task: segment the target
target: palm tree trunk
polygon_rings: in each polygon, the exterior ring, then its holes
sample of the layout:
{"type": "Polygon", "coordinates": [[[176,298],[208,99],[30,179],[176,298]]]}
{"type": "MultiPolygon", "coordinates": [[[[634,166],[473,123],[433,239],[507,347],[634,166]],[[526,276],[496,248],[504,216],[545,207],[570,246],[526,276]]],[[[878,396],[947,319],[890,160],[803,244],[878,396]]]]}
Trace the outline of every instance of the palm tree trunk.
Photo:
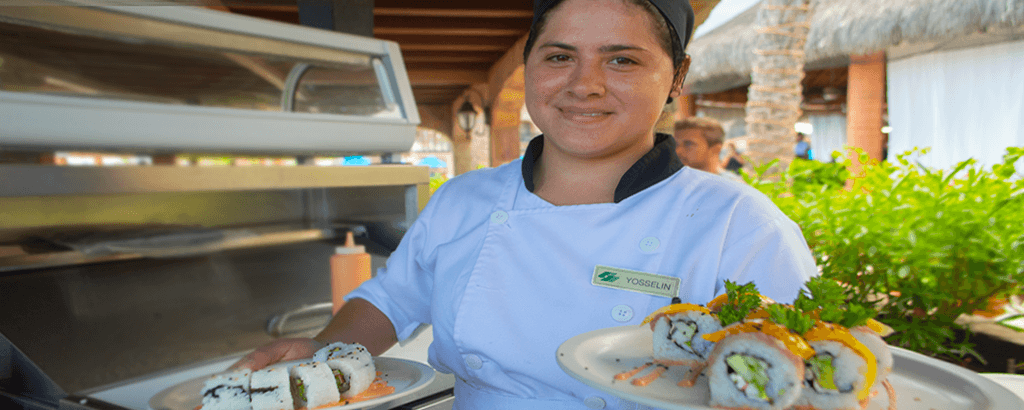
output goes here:
{"type": "Polygon", "coordinates": [[[795,134],[794,126],[802,114],[800,106],[802,99],[802,82],[804,75],[804,51],[811,14],[810,0],[764,0],[761,4],[756,23],[759,32],[746,108],[747,150],[746,154],[755,165],[765,163],[773,159],[780,159],[780,167],[774,171],[782,170],[794,159],[795,134]]]}

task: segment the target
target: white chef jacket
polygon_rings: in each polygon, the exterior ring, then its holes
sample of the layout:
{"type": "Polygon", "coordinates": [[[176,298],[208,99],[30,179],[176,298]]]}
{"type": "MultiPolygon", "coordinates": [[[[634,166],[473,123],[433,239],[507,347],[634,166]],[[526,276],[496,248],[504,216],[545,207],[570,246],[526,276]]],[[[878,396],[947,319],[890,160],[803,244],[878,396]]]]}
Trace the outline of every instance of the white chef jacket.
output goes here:
{"type": "MultiPolygon", "coordinates": [[[[680,278],[679,296],[683,302],[704,304],[724,291],[723,281],[755,282],[762,294],[781,302],[794,300],[802,283],[817,271],[799,228],[766,197],[748,186],[686,167],[616,203],[556,207],[530,192],[524,180],[521,159],[496,168],[474,171],[448,181],[437,191],[379,273],[345,298],[364,298],[383,312],[392,322],[399,340],[409,337],[421,323],[433,324],[434,340],[429,350],[429,363],[438,370],[456,375],[456,409],[497,408],[561,409],[566,408],[632,409],[636,406],[583,384],[560,371],[553,353],[562,342],[578,334],[607,327],[638,324],[651,312],[670,303],[670,298],[597,287],[590,283],[594,265],[606,265],[680,278]],[[508,248],[514,251],[499,263],[487,263],[493,255],[508,248]],[[623,305],[631,312],[623,322],[623,305]]],[[[674,151],[672,138],[660,138],[659,143],[674,151]]]]}

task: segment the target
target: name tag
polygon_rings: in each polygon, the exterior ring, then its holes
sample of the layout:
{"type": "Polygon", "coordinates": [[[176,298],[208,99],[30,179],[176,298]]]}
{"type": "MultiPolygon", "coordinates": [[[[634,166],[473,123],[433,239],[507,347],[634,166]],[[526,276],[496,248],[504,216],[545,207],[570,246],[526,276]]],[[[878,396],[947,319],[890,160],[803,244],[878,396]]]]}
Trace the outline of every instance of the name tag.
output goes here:
{"type": "Polygon", "coordinates": [[[676,277],[666,276],[619,268],[596,265],[592,279],[593,285],[641,293],[665,297],[676,297],[679,293],[680,279],[676,277]]]}

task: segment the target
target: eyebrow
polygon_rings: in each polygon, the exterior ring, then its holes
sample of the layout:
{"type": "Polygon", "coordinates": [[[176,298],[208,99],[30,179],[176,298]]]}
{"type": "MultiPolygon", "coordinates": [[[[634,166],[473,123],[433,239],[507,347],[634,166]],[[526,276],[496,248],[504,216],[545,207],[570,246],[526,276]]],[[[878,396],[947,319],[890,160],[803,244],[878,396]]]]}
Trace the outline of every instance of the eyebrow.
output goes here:
{"type": "MultiPolygon", "coordinates": [[[[614,44],[600,47],[599,51],[603,53],[613,53],[615,52],[632,50],[637,51],[648,51],[641,47],[630,45],[614,44]]],[[[557,42],[549,42],[540,46],[539,48],[552,47],[573,51],[578,51],[577,47],[568,44],[557,42]]]]}

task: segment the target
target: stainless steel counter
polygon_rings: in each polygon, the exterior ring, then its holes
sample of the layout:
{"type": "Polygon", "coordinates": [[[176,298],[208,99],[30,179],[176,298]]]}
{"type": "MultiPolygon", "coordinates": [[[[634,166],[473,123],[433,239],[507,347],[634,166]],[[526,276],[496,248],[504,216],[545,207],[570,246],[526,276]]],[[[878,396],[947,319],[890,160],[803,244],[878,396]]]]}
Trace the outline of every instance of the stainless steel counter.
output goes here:
{"type": "MultiPolygon", "coordinates": [[[[273,339],[265,332],[268,318],[302,305],[330,301],[328,260],[333,252],[333,246],[322,241],[281,246],[227,251],[199,257],[164,259],[145,259],[40,270],[0,277],[0,330],[64,390],[74,392],[147,375],[167,369],[227,356],[252,349],[273,339]]],[[[381,267],[386,259],[373,256],[373,268],[381,267]]]]}

